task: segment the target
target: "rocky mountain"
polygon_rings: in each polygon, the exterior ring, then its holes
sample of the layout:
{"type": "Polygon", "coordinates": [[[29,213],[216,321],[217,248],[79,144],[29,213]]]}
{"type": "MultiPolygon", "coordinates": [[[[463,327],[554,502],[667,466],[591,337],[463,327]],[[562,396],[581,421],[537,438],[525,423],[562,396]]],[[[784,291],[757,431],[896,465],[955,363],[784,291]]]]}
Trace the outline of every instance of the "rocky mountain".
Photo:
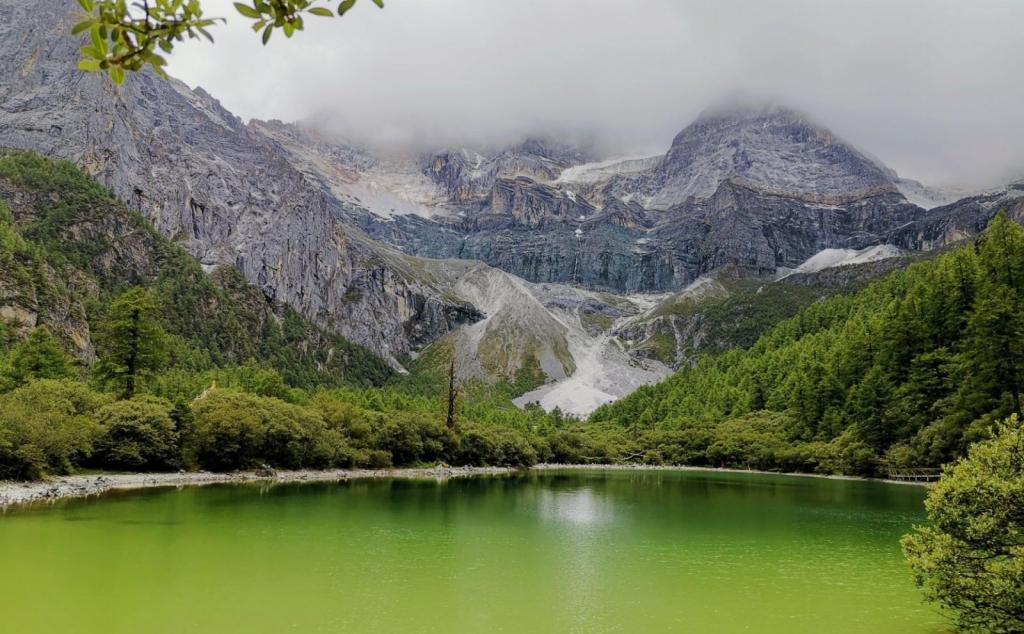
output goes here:
{"type": "Polygon", "coordinates": [[[270,300],[230,265],[208,270],[152,227],[138,212],[130,211],[108,192],[67,162],[56,162],[27,151],[0,149],[0,348],[24,338],[37,326],[44,326],[65,343],[66,348],[85,365],[95,360],[94,326],[114,297],[132,287],[144,287],[159,305],[162,324],[170,336],[171,355],[193,371],[253,362],[275,366],[291,385],[310,387],[342,383],[375,384],[385,381],[392,372],[378,356],[304,320],[288,305],[270,300]]]}
{"type": "Polygon", "coordinates": [[[693,199],[707,199],[713,197],[723,183],[729,181],[761,192],[819,203],[839,204],[897,191],[894,181],[895,175],[799,112],[775,106],[728,108],[706,112],[676,136],[668,152],[653,175],[649,206],[656,209],[670,209],[693,199]]]}
{"type": "Polygon", "coordinates": [[[316,323],[366,346],[392,362],[478,315],[470,305],[439,293],[417,275],[417,264],[369,239],[358,230],[344,224],[341,203],[320,183],[309,180],[270,139],[246,126],[200,88],[194,91],[176,80],[164,81],[147,72],[132,77],[119,88],[100,75],[84,74],[76,69],[79,41],[66,35],[81,13],[76,3],[59,0],[26,3],[15,0],[0,0],[0,146],[32,149],[49,156],[70,159],[107,186],[131,207],[140,210],[163,233],[182,245],[206,266],[233,265],[270,300],[286,303],[316,323]]]}
{"type": "Polygon", "coordinates": [[[271,305],[290,307],[317,326],[373,350],[395,368],[436,341],[451,343],[464,375],[513,381],[535,389],[523,398],[582,413],[692,360],[704,349],[750,340],[751,319],[763,324],[792,313],[791,308],[842,287],[799,282],[840,268],[878,271],[902,261],[896,253],[932,250],[976,235],[1000,208],[1023,220],[1024,184],[951,202],[948,195],[904,178],[800,112],[775,106],[716,108],[680,131],[663,156],[608,158],[553,138],[533,138],[507,147],[379,153],[308,124],[240,120],[204,91],[145,73],[131,76],[122,87],[76,69],[79,41],[67,35],[80,10],[69,0],[0,0],[0,144],[73,161],[210,270],[236,269],[271,305]]]}
{"type": "Polygon", "coordinates": [[[971,238],[979,234],[996,213],[1003,212],[1019,223],[1024,223],[1024,181],[1020,181],[1003,188],[964,198],[949,204],[935,207],[922,214],[912,222],[894,229],[886,238],[887,242],[907,249],[928,251],[971,238]]]}
{"type": "MultiPolygon", "coordinates": [[[[792,268],[824,249],[861,249],[887,241],[889,233],[922,217],[926,210],[908,201],[903,191],[914,191],[917,200],[926,194],[924,187],[906,180],[796,111],[776,107],[718,110],[704,115],[677,135],[664,157],[584,162],[586,154],[561,149],[555,153],[536,141],[488,155],[463,150],[407,160],[399,171],[408,179],[426,176],[433,185],[392,192],[399,197],[416,190],[418,208],[402,214],[397,205],[384,211],[355,197],[347,216],[370,236],[414,255],[479,260],[533,282],[572,284],[611,292],[652,293],[679,291],[701,277],[722,269],[735,269],[749,275],[771,277],[778,268],[792,268]]],[[[293,141],[289,148],[297,156],[309,152],[310,143],[293,141]]],[[[353,179],[380,183],[379,174],[369,169],[353,179]]],[[[332,174],[309,163],[319,178],[330,179],[332,174]]]]}

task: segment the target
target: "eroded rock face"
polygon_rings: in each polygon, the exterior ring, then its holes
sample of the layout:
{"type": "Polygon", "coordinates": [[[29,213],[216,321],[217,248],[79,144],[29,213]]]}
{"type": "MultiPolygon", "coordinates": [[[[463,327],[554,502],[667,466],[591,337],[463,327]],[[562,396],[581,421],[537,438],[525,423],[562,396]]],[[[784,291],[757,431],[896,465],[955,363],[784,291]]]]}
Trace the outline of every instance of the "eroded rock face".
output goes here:
{"type": "Polygon", "coordinates": [[[706,198],[714,194],[722,182],[729,180],[763,191],[832,204],[895,191],[894,174],[867,157],[823,128],[813,124],[801,113],[778,107],[756,107],[721,110],[706,113],[677,135],[655,174],[649,206],[666,209],[692,198],[706,198]]]}
{"type": "Polygon", "coordinates": [[[323,184],[313,181],[293,166],[276,142],[243,124],[200,88],[194,91],[176,80],[162,80],[149,73],[134,74],[119,88],[100,75],[83,74],[76,69],[79,42],[67,36],[80,11],[74,2],[0,0],[0,145],[29,149],[77,163],[132,207],[141,210],[162,233],[178,241],[206,265],[233,264],[270,299],[288,303],[310,319],[376,351],[393,362],[416,345],[448,331],[473,313],[470,307],[442,298],[401,264],[404,257],[361,236],[359,230],[344,225],[341,205],[323,184]]]}
{"type": "MultiPolygon", "coordinates": [[[[134,75],[121,87],[77,70],[78,42],[67,36],[79,10],[71,0],[0,0],[0,145],[31,149],[76,162],[208,266],[232,264],[270,300],[289,304],[311,320],[371,349],[392,362],[461,325],[487,317],[448,273],[445,263],[421,258],[477,260],[534,283],[554,283],[622,293],[657,293],[680,290],[710,273],[728,271],[737,276],[772,277],[779,268],[792,268],[825,249],[858,249],[887,242],[909,250],[934,249],[977,234],[999,209],[1024,220],[1024,185],[928,210],[907,202],[896,174],[798,113],[777,107],[710,112],[678,134],[665,156],[595,163],[590,153],[564,144],[535,140],[495,151],[452,150],[400,157],[382,157],[309,128],[276,122],[241,122],[204,91],[144,74],[134,75]]],[[[697,341],[703,322],[690,327],[674,319],[626,336],[640,340],[672,329],[675,340],[697,341]]],[[[605,320],[585,310],[584,331],[605,320]]]]}
{"type": "Polygon", "coordinates": [[[424,159],[425,165],[423,172],[440,185],[448,194],[451,200],[458,203],[474,201],[489,196],[498,179],[514,179],[518,177],[525,177],[533,181],[545,182],[554,181],[565,168],[587,162],[593,158],[586,152],[573,146],[541,139],[528,139],[522,143],[493,153],[485,154],[464,149],[442,151],[424,159]]]}
{"type": "Polygon", "coordinates": [[[950,204],[928,210],[913,222],[896,228],[886,237],[889,242],[903,248],[914,250],[932,250],[975,237],[984,230],[990,220],[998,213],[1002,212],[1015,221],[1024,224],[1024,180],[999,190],[975,196],[971,196],[950,204]]]}
{"type": "Polygon", "coordinates": [[[425,171],[447,195],[444,215],[387,215],[350,208],[349,217],[375,239],[400,247],[404,252],[423,256],[477,259],[533,282],[566,283],[621,293],[678,291],[707,273],[727,268],[752,276],[771,276],[779,268],[794,266],[826,248],[859,248],[884,242],[895,229],[920,220],[925,210],[908,202],[897,186],[897,175],[794,111],[778,108],[728,110],[707,114],[679,134],[665,157],[583,164],[584,154],[564,151],[545,157],[543,147],[517,146],[488,156],[463,150],[434,155],[425,171]]]}

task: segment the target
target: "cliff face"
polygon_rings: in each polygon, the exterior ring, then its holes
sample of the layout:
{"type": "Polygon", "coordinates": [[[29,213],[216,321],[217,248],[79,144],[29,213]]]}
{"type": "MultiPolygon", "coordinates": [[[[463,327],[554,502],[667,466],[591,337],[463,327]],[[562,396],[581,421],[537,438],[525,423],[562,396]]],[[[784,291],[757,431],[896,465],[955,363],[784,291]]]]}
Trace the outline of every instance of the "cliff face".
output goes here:
{"type": "Polygon", "coordinates": [[[912,222],[894,229],[887,237],[887,241],[906,249],[928,251],[974,237],[981,233],[995,214],[1002,212],[1015,221],[1024,224],[1024,180],[998,190],[968,197],[950,204],[930,209],[912,222]]]}
{"type": "Polygon", "coordinates": [[[351,157],[372,154],[299,126],[275,125],[273,135],[313,177],[333,184],[333,190],[346,196],[345,216],[374,239],[422,257],[476,259],[536,283],[564,283],[613,292],[652,293],[679,291],[697,279],[720,270],[756,277],[772,277],[778,269],[793,268],[825,249],[858,249],[887,242],[912,250],[929,249],[977,232],[996,211],[992,206],[961,204],[927,210],[910,201],[904,194],[913,183],[912,199],[922,201],[927,188],[906,180],[798,112],[776,107],[722,109],[704,115],[677,135],[665,156],[590,163],[587,153],[551,142],[532,141],[486,154],[465,149],[379,162],[363,169],[351,157]],[[344,178],[331,165],[345,164],[344,178]]]}
{"type": "MultiPolygon", "coordinates": [[[[381,155],[307,126],[257,121],[244,124],[204,91],[145,73],[131,76],[121,88],[76,69],[79,42],[67,35],[79,12],[72,0],[0,0],[0,146],[26,148],[75,162],[208,268],[235,267],[271,306],[289,306],[315,324],[369,348],[391,364],[451,332],[461,358],[474,374],[514,378],[522,372],[562,382],[563,388],[530,396],[549,405],[577,390],[590,394],[578,411],[621,395],[616,383],[633,362],[683,364],[720,335],[722,319],[703,307],[645,315],[647,299],[607,297],[607,293],[679,293],[699,280],[720,276],[764,282],[831,249],[859,250],[882,243],[913,251],[930,250],[976,235],[1000,209],[1024,221],[1024,184],[929,209],[913,204],[930,194],[798,113],[780,108],[745,108],[709,112],[679,133],[663,156],[600,161],[588,151],[551,140],[530,140],[506,148],[381,155]]],[[[630,376],[629,385],[655,380],[667,368],[653,364],[630,376]]],[[[32,321],[32,306],[8,304],[0,308],[32,321]]],[[[786,312],[774,308],[756,313],[767,324],[786,312]]],[[[778,292],[780,307],[797,295],[778,292]]],[[[130,250],[120,257],[143,258],[130,250]]]]}
{"type": "Polygon", "coordinates": [[[70,159],[113,190],[126,204],[143,212],[161,232],[181,244],[205,265],[233,264],[271,300],[289,304],[310,319],[368,347],[393,362],[420,342],[439,336],[473,315],[473,309],[442,297],[395,261],[403,257],[361,236],[359,230],[344,226],[340,202],[321,184],[306,178],[271,139],[248,128],[205,92],[143,73],[131,77],[119,88],[102,77],[77,71],[78,42],[67,35],[79,12],[76,3],[57,0],[27,3],[16,0],[0,0],[0,146],[32,149],[49,156],[70,159]]]}
{"type": "MultiPolygon", "coordinates": [[[[421,256],[477,259],[533,282],[574,284],[594,289],[628,293],[678,291],[702,276],[724,268],[759,277],[774,275],[777,269],[794,267],[825,248],[857,249],[894,239],[894,232],[913,223],[942,223],[904,197],[905,180],[797,112],[780,108],[724,110],[703,116],[681,132],[664,157],[584,164],[585,154],[526,144],[486,155],[465,150],[448,152],[408,163],[397,171],[426,174],[435,188],[429,196],[418,189],[420,208],[410,213],[387,213],[355,197],[346,214],[373,238],[421,256]]],[[[367,170],[354,178],[380,182],[379,171],[367,170]]],[[[308,142],[291,142],[292,153],[307,153],[308,142]]]]}
{"type": "Polygon", "coordinates": [[[160,306],[161,323],[171,336],[172,356],[215,365],[241,364],[252,359],[275,366],[292,385],[309,386],[342,382],[378,383],[391,374],[380,357],[302,319],[288,305],[271,301],[244,280],[238,270],[228,265],[205,271],[196,260],[157,232],[139,213],[128,210],[120,201],[69,163],[51,161],[31,152],[0,149],[0,345],[26,337],[35,326],[43,325],[66,343],[68,349],[86,364],[94,359],[92,328],[114,296],[133,286],[143,286],[160,306]]]}

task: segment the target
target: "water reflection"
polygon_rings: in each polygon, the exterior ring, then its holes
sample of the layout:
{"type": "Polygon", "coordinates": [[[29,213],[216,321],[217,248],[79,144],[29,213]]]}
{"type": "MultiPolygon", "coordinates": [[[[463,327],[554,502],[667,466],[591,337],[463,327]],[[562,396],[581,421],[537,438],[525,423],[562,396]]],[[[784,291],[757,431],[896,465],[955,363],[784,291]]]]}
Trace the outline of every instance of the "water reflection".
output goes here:
{"type": "Polygon", "coordinates": [[[541,518],[546,521],[577,526],[589,526],[607,524],[612,522],[614,518],[614,503],[611,497],[598,495],[592,488],[587,487],[570,491],[555,491],[548,489],[543,489],[539,492],[538,505],[538,512],[541,518]]]}

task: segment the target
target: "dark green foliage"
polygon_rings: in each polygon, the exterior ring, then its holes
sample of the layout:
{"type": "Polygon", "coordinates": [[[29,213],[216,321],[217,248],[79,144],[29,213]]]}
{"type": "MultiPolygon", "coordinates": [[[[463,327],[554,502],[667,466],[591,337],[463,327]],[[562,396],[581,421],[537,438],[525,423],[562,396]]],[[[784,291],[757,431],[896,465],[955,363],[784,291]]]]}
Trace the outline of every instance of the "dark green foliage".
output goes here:
{"type": "Polygon", "coordinates": [[[90,453],[99,430],[94,414],[107,399],[93,392],[81,383],[65,381],[41,380],[31,382],[8,393],[0,396],[0,479],[36,479],[46,475],[67,473],[90,453]]]}
{"type": "Polygon", "coordinates": [[[365,349],[310,324],[290,308],[271,304],[232,267],[221,267],[208,276],[196,260],[156,232],[142,216],[128,210],[107,191],[69,163],[49,160],[31,152],[0,149],[0,176],[17,194],[6,204],[0,195],[0,288],[7,300],[34,313],[66,344],[97,322],[113,299],[133,287],[144,286],[156,302],[160,325],[169,335],[169,364],[194,372],[253,361],[276,369],[288,385],[307,387],[345,383],[377,386],[393,373],[383,361],[365,349]]]}
{"type": "Polygon", "coordinates": [[[929,492],[926,504],[931,525],[917,528],[903,539],[903,549],[927,598],[953,610],[955,620],[964,630],[1000,633],[1024,632],[1024,430],[1016,414],[999,427],[992,437],[973,446],[966,458],[946,469],[941,479],[929,492]]]}
{"type": "Polygon", "coordinates": [[[96,441],[91,461],[102,468],[138,471],[165,470],[179,466],[181,461],[178,426],[172,417],[175,407],[168,401],[150,396],[141,396],[132,399],[113,402],[101,408],[96,415],[101,431],[96,441]]]}
{"type": "Polygon", "coordinates": [[[192,405],[194,420],[186,451],[201,467],[214,470],[229,470],[251,468],[264,463],[283,468],[321,468],[343,464],[352,459],[342,434],[328,428],[321,416],[314,410],[273,399],[231,390],[213,390],[192,405]]]}
{"type": "MultiPolygon", "coordinates": [[[[162,0],[134,5],[124,0],[77,0],[86,17],[71,28],[72,35],[88,34],[78,66],[81,71],[106,73],[117,84],[123,83],[127,73],[139,72],[148,66],[161,77],[166,77],[166,60],[161,53],[171,53],[175,45],[185,39],[203,38],[214,41],[208,29],[224,19],[204,16],[204,4],[199,0],[162,0]]],[[[356,0],[252,0],[246,3],[234,2],[235,9],[241,16],[253,20],[252,27],[266,44],[275,30],[281,30],[287,38],[304,29],[304,18],[310,16],[329,17],[342,16],[355,6],[356,0]]],[[[374,4],[382,8],[384,0],[373,0],[374,4]]]]}
{"type": "Polygon", "coordinates": [[[598,410],[591,418],[593,424],[612,424],[638,432],[713,428],[730,438],[708,446],[704,459],[713,464],[738,462],[763,468],[795,468],[870,474],[878,472],[884,462],[913,466],[936,466],[963,454],[969,443],[984,435],[995,420],[1020,410],[1024,353],[1024,229],[1000,215],[975,244],[894,273],[853,295],[834,297],[811,305],[764,334],[748,350],[738,349],[703,358],[693,369],[685,369],[659,385],[641,389],[627,398],[598,410]],[[766,432],[735,423],[760,409],[786,415],[788,421],[772,430],[769,438],[758,436],[766,432]],[[778,448],[788,448],[789,456],[780,455],[778,448]]]}
{"type": "Polygon", "coordinates": [[[141,383],[163,368],[168,359],[166,334],[158,322],[157,305],[152,295],[141,288],[136,287],[120,295],[111,305],[98,325],[95,339],[99,355],[99,361],[92,370],[98,380],[113,388],[124,398],[132,398],[141,383]]]}
{"type": "Polygon", "coordinates": [[[20,384],[32,379],[67,379],[78,378],[79,374],[74,367],[73,361],[44,325],[33,330],[27,339],[14,347],[10,354],[9,362],[10,366],[9,374],[13,383],[20,384]]]}

